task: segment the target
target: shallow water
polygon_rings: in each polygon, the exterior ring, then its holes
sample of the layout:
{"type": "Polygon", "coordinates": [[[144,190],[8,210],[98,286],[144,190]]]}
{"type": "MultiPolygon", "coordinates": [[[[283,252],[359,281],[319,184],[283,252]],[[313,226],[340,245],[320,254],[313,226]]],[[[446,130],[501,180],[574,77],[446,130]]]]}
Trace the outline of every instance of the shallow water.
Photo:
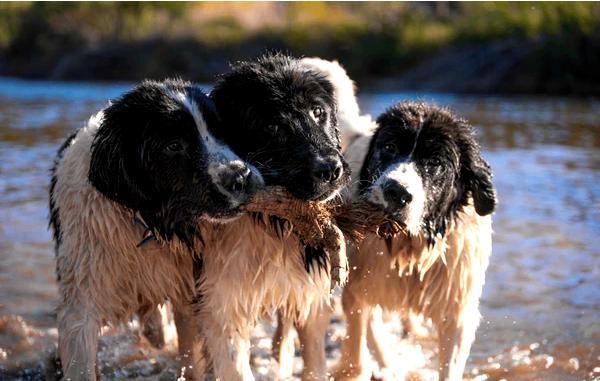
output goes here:
{"type": "MultiPolygon", "coordinates": [[[[466,378],[477,380],[600,380],[600,101],[591,99],[459,96],[442,94],[366,93],[359,98],[364,111],[376,115],[395,100],[421,99],[447,105],[468,119],[477,127],[484,154],[493,167],[500,203],[494,218],[494,248],[482,302],[483,319],[470,358],[466,378]]],[[[110,99],[128,88],[129,84],[105,84],[36,82],[0,79],[0,263],[0,379],[42,379],[53,370],[49,361],[56,342],[54,306],[56,295],[51,237],[47,227],[47,201],[48,171],[56,150],[64,138],[110,99]]],[[[122,331],[107,332],[101,343],[101,369],[104,379],[174,379],[178,373],[172,343],[163,351],[155,351],[136,335],[135,326],[122,331]]],[[[388,324],[395,345],[390,347],[411,380],[436,379],[434,346],[431,338],[401,337],[399,323],[393,319],[388,324]]],[[[257,378],[273,379],[274,363],[269,357],[272,321],[258,326],[254,336],[253,363],[257,378]]],[[[333,319],[328,340],[328,360],[333,365],[339,354],[339,341],[345,329],[339,312],[333,319]]]]}

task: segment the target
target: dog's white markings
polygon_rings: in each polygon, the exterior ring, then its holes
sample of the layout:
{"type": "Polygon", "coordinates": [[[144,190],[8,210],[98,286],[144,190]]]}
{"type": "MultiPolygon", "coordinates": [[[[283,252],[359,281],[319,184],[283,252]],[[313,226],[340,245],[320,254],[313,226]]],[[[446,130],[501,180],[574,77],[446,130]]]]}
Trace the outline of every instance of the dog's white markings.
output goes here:
{"type": "Polygon", "coordinates": [[[185,94],[178,91],[171,91],[170,94],[174,99],[182,104],[192,116],[196,125],[201,138],[205,143],[205,147],[207,151],[209,164],[208,169],[208,173],[211,177],[212,181],[220,192],[228,196],[232,207],[237,207],[240,203],[238,199],[222,186],[223,180],[227,175],[232,175],[230,171],[242,171],[245,166],[261,184],[262,182],[262,176],[258,170],[253,166],[243,161],[227,146],[218,141],[209,131],[206,123],[195,101],[185,94]]]}
{"type": "Polygon", "coordinates": [[[407,211],[405,219],[405,223],[408,231],[412,234],[416,235],[420,232],[420,228],[425,208],[426,197],[422,179],[415,167],[414,161],[402,162],[391,165],[377,180],[372,187],[370,200],[385,207],[388,205],[383,193],[383,187],[386,181],[390,180],[395,181],[405,188],[412,197],[412,201],[406,205],[407,211]]]}

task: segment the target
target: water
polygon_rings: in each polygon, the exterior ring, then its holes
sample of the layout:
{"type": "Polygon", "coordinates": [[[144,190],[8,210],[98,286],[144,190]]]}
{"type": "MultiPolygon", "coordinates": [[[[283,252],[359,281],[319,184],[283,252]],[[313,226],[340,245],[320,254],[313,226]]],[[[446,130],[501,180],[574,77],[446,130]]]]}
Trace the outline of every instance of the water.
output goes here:
{"type": "MultiPolygon", "coordinates": [[[[365,93],[359,98],[364,111],[376,115],[395,100],[420,99],[447,105],[476,125],[485,156],[493,166],[500,204],[494,218],[494,249],[482,301],[483,320],[470,358],[466,378],[477,380],[599,380],[600,374],[600,101],[591,99],[459,96],[443,94],[365,93]]],[[[105,84],[38,82],[0,79],[0,252],[0,379],[41,379],[53,370],[48,361],[56,344],[55,313],[56,290],[51,236],[47,228],[47,201],[48,171],[57,148],[65,137],[110,99],[128,88],[130,84],[105,84]]],[[[163,351],[155,351],[135,335],[135,326],[124,331],[107,332],[101,343],[102,374],[104,379],[174,379],[177,372],[173,344],[163,351]]],[[[397,363],[406,365],[410,379],[435,380],[435,361],[433,339],[400,338],[398,324],[392,320],[388,326],[396,335],[396,345],[389,350],[405,357],[397,363]]],[[[271,379],[274,366],[268,355],[273,322],[266,322],[255,331],[253,366],[259,378],[271,379]]],[[[344,326],[338,314],[331,327],[328,342],[328,360],[333,365],[339,353],[339,340],[343,336],[344,326]]]]}

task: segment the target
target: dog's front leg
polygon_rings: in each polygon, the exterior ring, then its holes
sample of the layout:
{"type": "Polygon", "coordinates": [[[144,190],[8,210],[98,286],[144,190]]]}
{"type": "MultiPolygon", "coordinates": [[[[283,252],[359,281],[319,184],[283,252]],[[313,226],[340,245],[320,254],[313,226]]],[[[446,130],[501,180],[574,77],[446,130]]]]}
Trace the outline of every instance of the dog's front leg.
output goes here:
{"type": "Polygon", "coordinates": [[[279,367],[278,372],[278,377],[281,379],[287,379],[292,377],[293,373],[293,367],[295,351],[295,347],[292,334],[293,324],[293,319],[284,315],[281,311],[277,311],[277,326],[272,341],[272,346],[273,356],[278,362],[279,367]]]}
{"type": "Polygon", "coordinates": [[[165,345],[164,332],[162,322],[162,317],[159,308],[153,304],[146,304],[138,309],[138,315],[143,336],[149,341],[152,346],[158,349],[162,349],[165,345]]]}
{"type": "Polygon", "coordinates": [[[380,308],[374,308],[371,312],[367,328],[367,339],[368,347],[372,353],[380,368],[381,369],[389,369],[391,364],[386,355],[384,348],[388,348],[391,346],[387,345],[383,324],[382,309],[380,308]]]}
{"type": "Polygon", "coordinates": [[[181,365],[183,369],[186,380],[191,380],[202,381],[206,370],[206,360],[204,357],[204,342],[201,334],[199,320],[194,314],[191,305],[178,303],[173,305],[174,311],[174,321],[177,329],[179,354],[181,358],[181,365]]]}
{"type": "Polygon", "coordinates": [[[439,336],[439,381],[462,381],[465,367],[480,319],[478,308],[471,307],[462,312],[458,319],[449,319],[437,325],[439,336]]]}
{"type": "Polygon", "coordinates": [[[207,312],[201,315],[202,323],[206,342],[213,366],[215,379],[221,381],[254,381],[254,377],[250,367],[250,340],[249,335],[250,327],[247,326],[236,329],[226,324],[234,319],[232,318],[207,312]]]}
{"type": "Polygon", "coordinates": [[[379,375],[377,379],[388,380],[403,380],[406,378],[405,369],[398,365],[402,362],[395,361],[388,349],[394,347],[389,341],[388,334],[385,329],[383,317],[383,312],[380,307],[372,308],[367,327],[367,343],[370,351],[379,366],[379,375]]]}
{"type": "Polygon", "coordinates": [[[328,305],[324,305],[316,311],[312,312],[302,326],[297,324],[297,328],[302,349],[302,355],[304,362],[304,366],[302,374],[302,380],[307,381],[328,380],[326,361],[326,353],[325,348],[326,342],[326,333],[329,323],[331,313],[331,309],[328,305]]]}
{"type": "Polygon", "coordinates": [[[346,335],[342,342],[341,354],[341,358],[334,373],[335,380],[370,380],[370,373],[365,367],[367,360],[368,353],[367,342],[367,326],[370,314],[370,309],[365,303],[361,303],[353,294],[353,290],[345,289],[342,298],[343,307],[347,322],[347,326],[346,335]]]}
{"type": "Polygon", "coordinates": [[[69,381],[77,381],[81,380],[96,381],[99,377],[96,360],[98,337],[100,326],[94,315],[84,307],[80,305],[76,306],[72,305],[61,305],[58,309],[57,319],[58,321],[58,331],[59,339],[58,348],[64,374],[63,379],[69,381]]]}

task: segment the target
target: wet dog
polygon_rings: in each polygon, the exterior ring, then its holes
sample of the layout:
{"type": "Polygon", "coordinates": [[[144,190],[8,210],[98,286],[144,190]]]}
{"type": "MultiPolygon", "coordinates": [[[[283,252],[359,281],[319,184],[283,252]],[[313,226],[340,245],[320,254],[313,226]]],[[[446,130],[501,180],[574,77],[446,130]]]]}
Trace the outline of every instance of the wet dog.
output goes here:
{"type": "Polygon", "coordinates": [[[169,80],[162,82],[146,81],[110,104],[70,137],[60,148],[53,167],[50,191],[50,224],[54,232],[60,300],[58,310],[59,352],[66,380],[97,379],[96,355],[98,334],[102,325],[127,322],[136,311],[154,311],[157,304],[170,300],[174,305],[180,352],[188,365],[194,366],[201,358],[196,338],[198,329],[189,307],[194,290],[194,260],[203,246],[204,223],[231,219],[239,214],[239,206],[263,184],[259,173],[211,135],[208,129],[219,122],[212,102],[198,87],[186,82],[169,80]]]}
{"type": "MultiPolygon", "coordinates": [[[[333,86],[337,111],[337,118],[340,132],[342,152],[358,137],[375,130],[376,124],[370,115],[361,113],[356,96],[356,86],[340,63],[315,57],[301,59],[300,63],[309,70],[318,72],[331,82],[333,86]]],[[[309,343],[322,342],[319,347],[324,346],[325,335],[329,322],[330,311],[327,305],[323,309],[309,315],[308,319],[301,323],[285,317],[282,313],[278,313],[277,327],[273,339],[273,354],[279,364],[279,377],[283,379],[290,378],[293,372],[293,362],[295,349],[291,330],[295,327],[299,331],[300,343],[303,348],[309,343]],[[305,332],[312,332],[309,337],[305,332]]],[[[304,354],[308,351],[303,351],[304,363],[314,363],[325,364],[325,355],[324,351],[311,354],[312,359],[304,354]],[[320,360],[316,361],[315,356],[321,356],[320,360]]]]}
{"type": "MultiPolygon", "coordinates": [[[[480,318],[479,303],[491,249],[491,213],[495,210],[496,200],[490,167],[482,157],[470,125],[447,110],[421,103],[405,102],[391,107],[377,119],[378,129],[373,133],[357,138],[348,148],[345,155],[349,162],[362,164],[357,168],[360,178],[353,190],[353,197],[366,199],[384,210],[404,227],[405,232],[388,239],[372,236],[366,238],[355,253],[349,254],[351,272],[342,300],[348,322],[346,339],[342,342],[342,357],[335,373],[336,380],[370,379],[370,373],[365,361],[367,336],[374,335],[369,322],[371,308],[377,305],[392,311],[414,312],[432,320],[439,336],[439,380],[461,381],[464,369],[480,318]]],[[[391,369],[387,348],[383,348],[376,336],[373,349],[381,367],[391,369]]]]}
{"type": "MultiPolygon", "coordinates": [[[[349,181],[349,170],[341,155],[335,95],[332,83],[319,72],[306,67],[296,59],[278,54],[265,56],[257,60],[237,63],[230,72],[222,76],[211,94],[223,123],[213,133],[231,147],[242,158],[255,166],[261,173],[267,186],[281,186],[301,200],[327,200],[337,196],[340,189],[349,181]]],[[[249,363],[250,333],[257,320],[273,309],[278,308],[287,316],[300,322],[329,302],[330,278],[327,270],[328,264],[321,251],[308,248],[292,235],[275,236],[267,233],[252,216],[245,216],[225,226],[221,232],[223,245],[209,245],[204,252],[204,265],[199,288],[199,313],[216,377],[223,380],[254,380],[249,363]]],[[[303,348],[307,357],[304,379],[325,379],[324,344],[322,340],[309,343],[303,348]]],[[[277,220],[269,219],[266,223],[278,224],[277,220]]],[[[313,336],[311,332],[302,332],[308,336],[313,336]]]]}

